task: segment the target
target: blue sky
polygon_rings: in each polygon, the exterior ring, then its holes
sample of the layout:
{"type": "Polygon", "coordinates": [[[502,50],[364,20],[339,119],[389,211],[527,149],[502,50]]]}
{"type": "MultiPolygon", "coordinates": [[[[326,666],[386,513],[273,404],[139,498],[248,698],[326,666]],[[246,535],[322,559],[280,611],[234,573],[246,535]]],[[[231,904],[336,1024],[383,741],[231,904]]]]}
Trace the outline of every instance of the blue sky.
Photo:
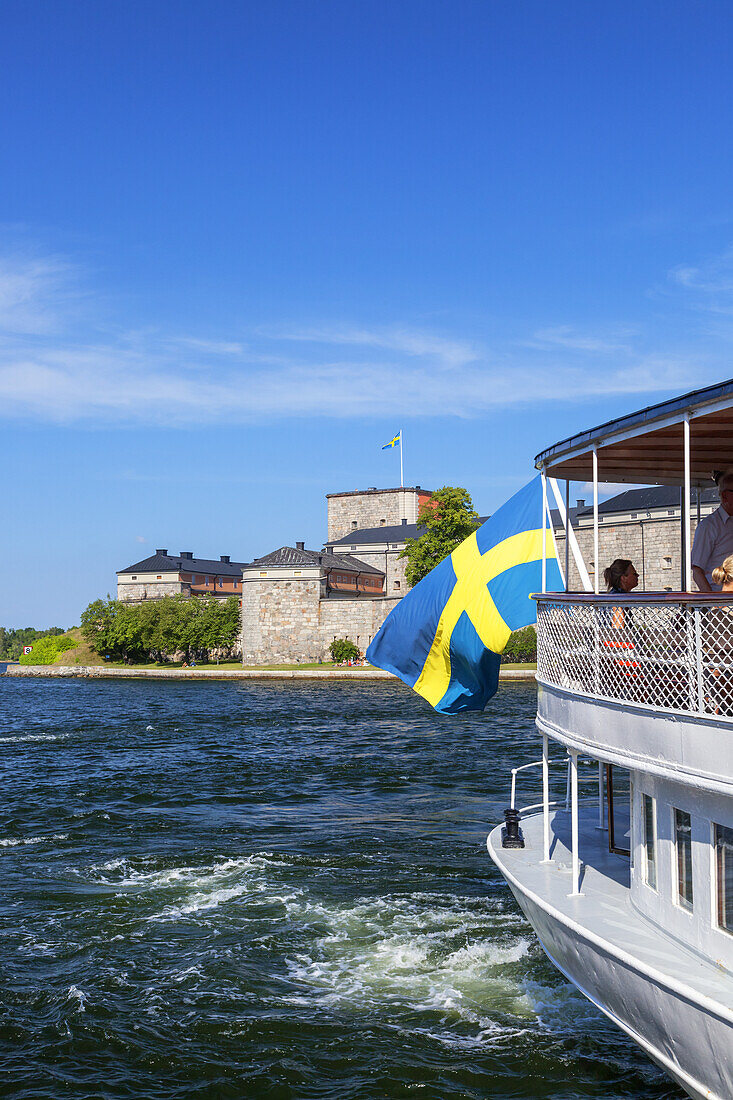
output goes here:
{"type": "Polygon", "coordinates": [[[228,3],[5,0],[0,18],[0,446],[5,522],[0,530],[0,624],[70,626],[91,599],[115,590],[115,572],[160,547],[245,560],[301,538],[319,548],[325,535],[325,493],[399,482],[399,455],[380,449],[402,426],[408,483],[466,485],[479,511],[488,513],[529,478],[537,451],[580,429],[680,392],[733,376],[733,215],[730,58],[733,23],[728,3],[590,3],[279,0],[228,3]]]}

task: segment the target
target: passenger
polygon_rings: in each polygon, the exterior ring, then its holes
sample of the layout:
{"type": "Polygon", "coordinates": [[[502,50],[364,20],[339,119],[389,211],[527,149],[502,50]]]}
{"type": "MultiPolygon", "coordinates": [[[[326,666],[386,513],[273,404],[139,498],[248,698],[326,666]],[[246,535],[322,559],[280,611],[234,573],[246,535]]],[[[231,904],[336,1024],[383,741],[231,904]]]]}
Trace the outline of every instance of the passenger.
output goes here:
{"type": "Polygon", "coordinates": [[[725,559],[721,565],[712,570],[712,582],[719,586],[722,592],[733,592],[733,554],[725,559]]]}
{"type": "MultiPolygon", "coordinates": [[[[605,682],[604,694],[634,700],[640,691],[639,676],[639,666],[635,658],[635,647],[632,629],[633,624],[631,615],[623,607],[617,606],[611,609],[608,635],[602,641],[603,648],[609,659],[605,665],[602,678],[605,682]]],[[[639,584],[639,576],[630,559],[616,559],[603,573],[608,592],[628,595],[639,584]]]]}
{"type": "Polygon", "coordinates": [[[609,592],[613,592],[621,594],[626,594],[639,585],[639,575],[629,559],[616,559],[604,572],[603,576],[609,592]]]}
{"type": "Polygon", "coordinates": [[[733,515],[733,472],[729,469],[718,478],[717,484],[721,505],[712,513],[701,520],[696,529],[693,542],[691,556],[692,574],[699,590],[706,593],[720,590],[720,585],[714,580],[713,571],[716,565],[733,553],[733,523],[729,521],[733,515]]]}
{"type": "MultiPolygon", "coordinates": [[[[706,687],[706,709],[714,714],[730,716],[733,712],[733,683],[730,670],[731,656],[733,652],[733,606],[720,603],[706,609],[702,622],[702,645],[707,664],[706,687]]],[[[733,555],[729,555],[721,565],[712,570],[712,581],[724,593],[733,593],[733,555]]]]}

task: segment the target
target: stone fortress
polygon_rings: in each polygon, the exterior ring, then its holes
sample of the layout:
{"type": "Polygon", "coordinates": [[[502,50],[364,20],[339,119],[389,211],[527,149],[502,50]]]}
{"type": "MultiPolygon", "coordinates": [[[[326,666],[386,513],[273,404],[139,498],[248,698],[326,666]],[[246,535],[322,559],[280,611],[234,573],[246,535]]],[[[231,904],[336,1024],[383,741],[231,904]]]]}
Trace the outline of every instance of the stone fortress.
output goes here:
{"type": "MultiPolygon", "coordinates": [[[[408,589],[405,579],[406,559],[399,558],[408,538],[420,537],[417,522],[419,508],[430,500],[431,492],[417,486],[327,494],[327,540],[321,550],[307,550],[302,542],[279,548],[249,563],[231,561],[227,555],[214,559],[195,558],[190,551],[171,556],[166,549],[118,572],[118,599],[136,603],[170,594],[193,596],[209,593],[218,598],[241,596],[241,655],[244,664],[303,663],[328,659],[332,640],[349,637],[363,653],[394,606],[408,589]]],[[[639,591],[680,590],[681,511],[679,490],[665,486],[628,490],[599,505],[599,567],[601,571],[616,557],[632,559],[640,575],[639,591]]],[[[569,517],[593,581],[596,564],[593,559],[593,509],[580,499],[569,517]]],[[[707,515],[718,506],[717,491],[711,487],[692,503],[693,531],[698,514],[707,515]]],[[[551,513],[558,555],[562,566],[565,562],[564,531],[558,512],[551,513]]],[[[570,554],[570,590],[580,590],[582,584],[570,554]]]]}
{"type": "Polygon", "coordinates": [[[245,664],[308,662],[328,659],[330,642],[338,638],[350,638],[363,653],[384,621],[406,590],[404,573],[405,561],[398,559],[408,537],[418,537],[417,517],[420,506],[430,500],[431,492],[415,487],[327,494],[327,541],[323,551],[306,551],[302,543],[273,552],[245,567],[242,576],[242,659],[245,664]]]}

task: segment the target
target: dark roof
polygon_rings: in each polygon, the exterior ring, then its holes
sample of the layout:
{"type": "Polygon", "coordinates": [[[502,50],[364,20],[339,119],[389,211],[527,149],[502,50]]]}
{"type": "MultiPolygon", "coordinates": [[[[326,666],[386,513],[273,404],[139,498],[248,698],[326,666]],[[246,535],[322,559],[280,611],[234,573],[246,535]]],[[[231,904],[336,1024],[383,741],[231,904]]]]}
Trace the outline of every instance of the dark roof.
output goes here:
{"type": "MultiPolygon", "coordinates": [[[[678,486],[662,486],[646,487],[625,491],[599,504],[599,514],[612,514],[630,511],[650,511],[654,509],[680,507],[680,490],[678,486]]],[[[701,490],[700,503],[719,502],[718,490],[714,488],[709,488],[701,490]]],[[[594,514],[592,505],[580,513],[585,516],[594,514]]]]}
{"type": "MultiPolygon", "coordinates": [[[[424,533],[424,529],[416,524],[398,524],[400,525],[381,526],[373,528],[359,529],[352,531],[340,539],[325,544],[330,547],[345,546],[353,544],[377,544],[403,541],[408,538],[418,538],[424,533]]],[[[483,524],[489,517],[479,517],[479,524],[483,524]]]]}
{"type": "Polygon", "coordinates": [[[139,562],[124,569],[117,571],[118,575],[125,574],[173,572],[181,571],[226,576],[241,576],[242,570],[245,563],[239,562],[222,562],[218,560],[193,558],[184,558],[180,555],[165,555],[157,553],[139,562]]]}
{"type": "Polygon", "coordinates": [[[265,566],[270,567],[315,566],[320,565],[326,569],[337,568],[383,576],[383,572],[369,565],[350,555],[343,554],[335,555],[325,551],[317,551],[303,550],[286,546],[278,549],[252,562],[250,568],[265,566]]]}
{"type": "Polygon", "coordinates": [[[407,538],[418,538],[424,531],[416,524],[400,524],[398,525],[382,526],[371,528],[354,530],[342,538],[326,544],[333,547],[358,543],[365,544],[403,541],[407,538]]]}
{"type": "MultiPolygon", "coordinates": [[[[680,505],[680,490],[678,486],[654,486],[628,490],[599,503],[599,515],[610,515],[631,512],[645,512],[657,509],[671,509],[680,505]]],[[[583,508],[569,508],[571,524],[575,524],[578,518],[588,518],[593,516],[593,506],[586,504],[583,508]]],[[[704,504],[719,502],[718,490],[714,488],[700,489],[700,501],[704,504]]],[[[552,509],[552,520],[555,527],[562,527],[559,510],[552,509]]],[[[693,502],[697,499],[693,493],[693,502]]]]}
{"type": "MultiPolygon", "coordinates": [[[[585,515],[587,510],[585,505],[582,507],[570,507],[568,511],[571,525],[575,524],[578,515],[585,515]]],[[[552,522],[554,527],[558,527],[563,526],[559,509],[554,508],[550,510],[552,522]]]]}

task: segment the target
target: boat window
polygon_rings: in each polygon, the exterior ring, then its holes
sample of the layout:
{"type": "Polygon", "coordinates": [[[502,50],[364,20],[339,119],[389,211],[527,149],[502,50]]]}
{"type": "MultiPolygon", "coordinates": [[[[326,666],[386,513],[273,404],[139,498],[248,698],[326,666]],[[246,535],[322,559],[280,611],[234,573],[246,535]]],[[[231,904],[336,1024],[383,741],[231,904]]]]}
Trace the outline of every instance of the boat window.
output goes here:
{"type": "Polygon", "coordinates": [[[677,871],[677,894],[679,905],[689,910],[693,909],[692,847],[691,836],[691,819],[689,813],[674,809],[674,823],[677,871]]]}
{"type": "Polygon", "coordinates": [[[616,854],[630,857],[630,773],[624,769],[620,769],[610,765],[606,765],[606,792],[609,851],[616,854]],[[624,843],[629,839],[629,844],[624,843]]]}
{"type": "Polygon", "coordinates": [[[717,875],[717,921],[719,927],[733,934],[733,829],[715,824],[714,828],[717,875]]]}
{"type": "Polygon", "coordinates": [[[645,871],[645,879],[648,885],[656,890],[657,886],[656,851],[656,826],[654,800],[650,796],[643,794],[642,800],[644,843],[645,857],[644,861],[645,871]]]}

